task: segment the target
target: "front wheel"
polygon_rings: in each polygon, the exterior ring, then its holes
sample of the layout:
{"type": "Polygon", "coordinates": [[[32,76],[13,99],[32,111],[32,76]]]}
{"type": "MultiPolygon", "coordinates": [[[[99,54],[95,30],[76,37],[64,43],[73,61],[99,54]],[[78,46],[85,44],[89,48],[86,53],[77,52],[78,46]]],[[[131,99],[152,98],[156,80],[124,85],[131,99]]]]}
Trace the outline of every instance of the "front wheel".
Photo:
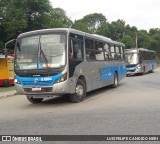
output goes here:
{"type": "Polygon", "coordinates": [[[112,88],[116,88],[118,85],[118,77],[117,73],[114,73],[114,82],[111,86],[112,88]]]}
{"type": "Polygon", "coordinates": [[[70,95],[69,96],[70,101],[72,102],[76,102],[77,103],[83,101],[86,95],[86,87],[84,82],[80,79],[78,79],[77,82],[75,90],[75,93],[70,95]]]}
{"type": "Polygon", "coordinates": [[[28,101],[32,103],[32,104],[41,103],[43,99],[44,98],[35,98],[27,96],[28,101]]]}

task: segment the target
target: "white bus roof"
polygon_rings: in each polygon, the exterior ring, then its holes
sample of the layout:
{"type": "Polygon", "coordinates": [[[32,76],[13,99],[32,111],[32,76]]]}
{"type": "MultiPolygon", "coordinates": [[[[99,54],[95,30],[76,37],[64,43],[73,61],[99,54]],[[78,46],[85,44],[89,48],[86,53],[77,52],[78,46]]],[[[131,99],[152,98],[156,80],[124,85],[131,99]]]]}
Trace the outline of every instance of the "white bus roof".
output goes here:
{"type": "Polygon", "coordinates": [[[60,31],[73,32],[73,33],[88,37],[89,37],[102,40],[103,41],[107,41],[108,43],[112,43],[114,46],[114,44],[116,45],[125,46],[124,44],[116,41],[114,41],[109,38],[96,34],[91,34],[77,30],[70,28],[53,28],[51,29],[44,29],[32,31],[20,34],[18,37],[21,37],[33,34],[42,33],[51,32],[55,31],[53,32],[57,31],[58,32],[60,31]]]}
{"type": "Polygon", "coordinates": [[[125,49],[126,54],[127,53],[132,52],[142,51],[155,52],[154,50],[150,50],[143,48],[137,48],[139,49],[135,48],[130,48],[132,49],[125,49]]]}

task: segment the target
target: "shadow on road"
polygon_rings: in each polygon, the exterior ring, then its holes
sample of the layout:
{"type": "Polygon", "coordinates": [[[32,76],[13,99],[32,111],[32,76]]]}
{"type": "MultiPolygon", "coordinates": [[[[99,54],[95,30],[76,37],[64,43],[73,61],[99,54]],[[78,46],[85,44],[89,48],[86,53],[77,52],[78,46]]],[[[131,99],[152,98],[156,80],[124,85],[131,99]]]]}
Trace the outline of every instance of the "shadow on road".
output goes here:
{"type": "MultiPolygon", "coordinates": [[[[92,100],[100,97],[104,95],[102,94],[105,94],[113,91],[114,90],[118,89],[119,86],[120,88],[123,84],[124,83],[120,83],[117,88],[111,88],[111,86],[107,86],[102,88],[96,89],[98,90],[94,90],[90,92],[89,91],[86,95],[86,99],[85,97],[84,102],[87,101],[91,100],[92,98],[92,100]]],[[[62,105],[67,104],[76,104],[71,102],[70,101],[68,95],[64,95],[66,96],[56,96],[52,98],[48,98],[44,100],[41,104],[37,104],[40,105],[41,105],[48,104],[46,105],[50,104],[52,105],[53,104],[60,105],[64,104],[62,105]]]]}

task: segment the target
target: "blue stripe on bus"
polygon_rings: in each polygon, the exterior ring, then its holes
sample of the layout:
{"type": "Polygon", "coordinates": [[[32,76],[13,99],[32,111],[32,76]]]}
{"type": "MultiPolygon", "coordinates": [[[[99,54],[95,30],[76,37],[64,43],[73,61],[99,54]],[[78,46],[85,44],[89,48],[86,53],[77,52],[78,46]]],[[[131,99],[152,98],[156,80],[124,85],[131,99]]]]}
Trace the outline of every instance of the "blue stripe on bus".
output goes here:
{"type": "Polygon", "coordinates": [[[62,77],[62,76],[61,72],[60,74],[58,74],[54,76],[39,77],[33,77],[35,78],[31,77],[23,77],[15,76],[15,78],[19,81],[22,86],[36,86],[34,85],[39,86],[52,86],[55,82],[57,80],[62,77]],[[35,82],[35,81],[37,81],[36,85],[35,82]]]}
{"type": "Polygon", "coordinates": [[[110,80],[114,78],[114,74],[117,70],[118,76],[119,77],[125,77],[126,75],[126,68],[123,66],[116,66],[112,67],[106,67],[102,69],[101,80],[110,80]]]}
{"type": "Polygon", "coordinates": [[[126,68],[127,72],[129,70],[134,70],[139,66],[133,66],[135,67],[126,68]]]}
{"type": "Polygon", "coordinates": [[[148,64],[150,69],[154,68],[152,67],[153,65],[155,69],[156,65],[156,62],[149,62],[149,64],[148,64]]]}

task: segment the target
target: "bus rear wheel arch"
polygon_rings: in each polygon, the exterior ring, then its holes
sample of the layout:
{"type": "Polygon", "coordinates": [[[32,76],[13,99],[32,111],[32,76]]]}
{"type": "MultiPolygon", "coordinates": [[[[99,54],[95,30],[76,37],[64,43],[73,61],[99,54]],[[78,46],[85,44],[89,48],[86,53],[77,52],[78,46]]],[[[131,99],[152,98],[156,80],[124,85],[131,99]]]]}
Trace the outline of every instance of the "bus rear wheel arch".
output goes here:
{"type": "Polygon", "coordinates": [[[145,75],[146,71],[145,65],[143,68],[142,75],[145,75]]]}
{"type": "Polygon", "coordinates": [[[69,97],[70,101],[73,102],[77,103],[83,101],[86,95],[86,87],[85,83],[82,79],[78,79],[76,85],[74,94],[70,94],[69,97]]]}
{"type": "Polygon", "coordinates": [[[43,98],[35,98],[28,96],[26,96],[28,101],[33,104],[41,103],[43,100],[43,98]]]}

